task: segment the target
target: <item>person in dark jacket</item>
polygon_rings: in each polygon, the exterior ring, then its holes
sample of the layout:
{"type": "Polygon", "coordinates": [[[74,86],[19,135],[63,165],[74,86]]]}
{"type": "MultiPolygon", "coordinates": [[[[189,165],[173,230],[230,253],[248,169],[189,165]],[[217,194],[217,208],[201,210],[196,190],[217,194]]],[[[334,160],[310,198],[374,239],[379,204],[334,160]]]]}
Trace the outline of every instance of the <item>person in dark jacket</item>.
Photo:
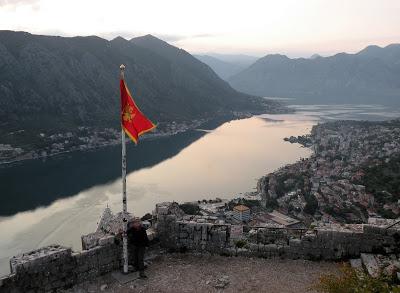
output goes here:
{"type": "Polygon", "coordinates": [[[136,218],[129,224],[127,232],[129,253],[130,263],[133,263],[134,268],[138,271],[141,278],[148,278],[144,273],[144,259],[145,249],[149,244],[149,240],[145,229],[142,225],[140,218],[136,218]]]}

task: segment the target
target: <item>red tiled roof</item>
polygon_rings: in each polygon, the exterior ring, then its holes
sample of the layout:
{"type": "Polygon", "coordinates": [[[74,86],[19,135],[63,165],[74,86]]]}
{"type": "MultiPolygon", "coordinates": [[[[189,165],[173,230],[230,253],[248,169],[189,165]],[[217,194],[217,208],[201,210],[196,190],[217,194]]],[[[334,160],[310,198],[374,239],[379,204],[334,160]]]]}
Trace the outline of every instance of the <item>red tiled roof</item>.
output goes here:
{"type": "Polygon", "coordinates": [[[233,210],[240,211],[238,212],[243,212],[248,210],[250,209],[246,206],[242,205],[238,205],[234,207],[233,210]]]}

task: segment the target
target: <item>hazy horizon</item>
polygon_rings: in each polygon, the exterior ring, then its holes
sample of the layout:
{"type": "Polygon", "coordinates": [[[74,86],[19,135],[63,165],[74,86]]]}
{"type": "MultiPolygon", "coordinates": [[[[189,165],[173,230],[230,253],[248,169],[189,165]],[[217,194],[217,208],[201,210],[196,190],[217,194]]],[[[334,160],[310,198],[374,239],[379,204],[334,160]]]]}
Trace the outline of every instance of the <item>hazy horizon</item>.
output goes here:
{"type": "MultiPolygon", "coordinates": [[[[183,49],[187,51],[193,55],[206,55],[214,57],[218,59],[219,55],[224,56],[238,56],[259,58],[263,57],[269,54],[280,54],[288,56],[290,58],[309,58],[315,54],[319,55],[323,57],[327,57],[342,53],[354,54],[364,49],[369,46],[377,46],[383,48],[390,45],[395,44],[400,44],[400,40],[397,42],[392,42],[382,45],[378,45],[374,43],[368,44],[362,47],[356,49],[352,51],[341,51],[333,52],[329,54],[325,54],[318,52],[310,53],[309,55],[306,53],[298,55],[294,55],[289,53],[287,54],[281,51],[272,51],[264,53],[252,54],[250,53],[217,51],[189,51],[184,48],[174,44],[174,42],[170,41],[164,36],[160,36],[156,34],[147,33],[147,34],[133,36],[132,38],[144,36],[149,34],[154,36],[175,46],[183,49]]],[[[19,30],[15,30],[16,32],[20,31],[25,32],[36,35],[40,35],[62,37],[84,37],[97,36],[110,41],[115,38],[121,37],[127,40],[131,39],[119,35],[111,38],[109,38],[99,35],[66,35],[46,33],[37,33],[29,31],[19,30]]],[[[6,29],[0,29],[1,30],[8,30],[6,29]]],[[[14,31],[13,29],[9,31],[14,31]]]]}
{"type": "Polygon", "coordinates": [[[120,1],[117,6],[108,1],[90,1],[80,2],[76,0],[67,1],[33,0],[0,0],[0,30],[8,30],[25,31],[36,34],[68,36],[78,36],[95,35],[108,39],[112,39],[119,36],[129,39],[136,36],[152,34],[172,44],[194,54],[218,53],[223,54],[244,54],[258,57],[273,53],[279,53],[294,57],[308,57],[314,54],[327,56],[342,52],[354,53],[370,45],[384,46],[400,42],[400,17],[400,2],[395,0],[381,1],[374,0],[336,1],[313,0],[305,1],[286,0],[277,2],[273,1],[251,1],[244,6],[237,1],[219,1],[215,3],[210,0],[200,2],[160,1],[120,1]]]}

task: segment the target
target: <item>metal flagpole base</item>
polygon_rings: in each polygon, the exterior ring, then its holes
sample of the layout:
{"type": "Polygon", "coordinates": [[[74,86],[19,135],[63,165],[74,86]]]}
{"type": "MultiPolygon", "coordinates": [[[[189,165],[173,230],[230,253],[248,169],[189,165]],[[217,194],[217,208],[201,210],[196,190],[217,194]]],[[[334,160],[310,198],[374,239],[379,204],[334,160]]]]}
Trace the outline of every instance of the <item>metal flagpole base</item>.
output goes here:
{"type": "Polygon", "coordinates": [[[121,271],[116,271],[111,273],[112,277],[121,284],[124,284],[140,279],[139,276],[138,272],[132,272],[124,273],[121,271]]]}

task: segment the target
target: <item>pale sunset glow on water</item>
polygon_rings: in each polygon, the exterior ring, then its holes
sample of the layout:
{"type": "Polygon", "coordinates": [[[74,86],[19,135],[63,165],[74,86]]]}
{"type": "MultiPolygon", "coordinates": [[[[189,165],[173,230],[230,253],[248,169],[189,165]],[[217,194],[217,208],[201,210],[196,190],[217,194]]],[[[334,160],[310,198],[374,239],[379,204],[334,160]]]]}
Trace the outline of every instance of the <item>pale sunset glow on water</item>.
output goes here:
{"type": "MultiPolygon", "coordinates": [[[[255,190],[257,179],[287,164],[292,163],[311,154],[311,150],[300,146],[283,141],[284,137],[303,135],[309,133],[313,125],[321,121],[341,119],[389,119],[399,115],[398,110],[374,105],[341,105],[337,106],[312,105],[296,107],[296,114],[272,115],[267,114],[246,119],[230,121],[211,131],[201,130],[194,131],[189,135],[197,136],[182,149],[179,135],[170,139],[178,143],[171,148],[176,148],[173,156],[162,158],[155,164],[148,167],[136,166],[137,170],[128,173],[127,180],[128,211],[140,216],[153,210],[156,203],[167,201],[187,202],[218,197],[230,199],[255,190]],[[199,131],[204,135],[197,138],[199,131]]],[[[94,231],[104,209],[108,204],[115,213],[121,210],[121,183],[119,169],[117,177],[108,182],[100,182],[94,186],[80,191],[67,197],[61,194],[59,199],[46,206],[0,218],[0,274],[6,274],[9,269],[9,258],[19,253],[54,243],[70,246],[75,250],[82,248],[80,236],[94,231]]],[[[15,168],[26,168],[32,172],[55,165],[54,178],[72,176],[75,168],[80,168],[97,161],[101,163],[100,167],[94,164],[91,171],[99,176],[109,169],[120,166],[120,145],[111,148],[87,153],[75,153],[43,162],[37,161],[31,166],[23,166],[15,168]],[[107,155],[111,156],[113,160],[105,161],[107,155]],[[81,157],[92,157],[93,160],[85,160],[81,157]]],[[[136,155],[144,153],[131,145],[127,149],[128,165],[140,159],[136,155]]],[[[26,177],[26,183],[33,188],[25,196],[36,197],[34,186],[42,181],[49,184],[48,177],[33,179],[31,183],[26,177]]],[[[155,144],[157,148],[172,147],[162,140],[142,142],[141,145],[148,148],[155,144]]],[[[75,183],[84,185],[83,178],[75,183]]],[[[146,156],[158,156],[150,151],[146,156]]],[[[57,187],[51,187],[56,193],[57,187]]]]}
{"type": "MultiPolygon", "coordinates": [[[[254,191],[257,179],[285,164],[293,162],[309,155],[311,151],[296,144],[290,144],[283,141],[286,136],[303,134],[309,131],[315,120],[296,121],[296,115],[266,115],[262,117],[277,119],[288,119],[284,121],[270,121],[258,117],[228,122],[208,133],[182,150],[176,155],[151,167],[132,172],[127,177],[128,210],[139,216],[152,211],[156,203],[166,201],[176,201],[180,202],[195,201],[205,198],[209,199],[217,197],[232,198],[244,192],[254,191]]],[[[57,200],[49,206],[3,218],[0,222],[0,235],[5,236],[0,241],[0,264],[2,274],[8,270],[8,258],[15,254],[52,243],[58,243],[80,249],[81,243],[80,236],[95,230],[97,221],[107,204],[116,212],[121,210],[121,182],[119,178],[108,184],[99,185],[83,191],[69,198],[57,200]]],[[[128,157],[134,160],[135,148],[128,148],[128,157]]]]}

